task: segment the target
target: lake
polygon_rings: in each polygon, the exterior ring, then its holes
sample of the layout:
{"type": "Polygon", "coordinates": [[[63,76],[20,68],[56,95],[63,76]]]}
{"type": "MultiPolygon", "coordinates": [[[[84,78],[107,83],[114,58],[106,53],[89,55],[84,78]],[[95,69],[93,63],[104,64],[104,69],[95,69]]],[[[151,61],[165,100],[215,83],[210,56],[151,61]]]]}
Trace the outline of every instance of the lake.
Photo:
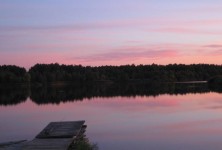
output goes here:
{"type": "Polygon", "coordinates": [[[100,150],[133,150],[137,149],[162,150],[185,150],[189,149],[196,150],[222,149],[222,94],[208,88],[206,84],[189,84],[183,85],[181,84],[165,85],[145,84],[143,85],[97,85],[66,87],[58,87],[52,88],[48,87],[30,88],[23,88],[1,89],[0,94],[0,142],[4,142],[18,140],[32,140],[49,122],[56,121],[66,121],[85,120],[87,125],[86,135],[91,143],[96,143],[100,150]]]}

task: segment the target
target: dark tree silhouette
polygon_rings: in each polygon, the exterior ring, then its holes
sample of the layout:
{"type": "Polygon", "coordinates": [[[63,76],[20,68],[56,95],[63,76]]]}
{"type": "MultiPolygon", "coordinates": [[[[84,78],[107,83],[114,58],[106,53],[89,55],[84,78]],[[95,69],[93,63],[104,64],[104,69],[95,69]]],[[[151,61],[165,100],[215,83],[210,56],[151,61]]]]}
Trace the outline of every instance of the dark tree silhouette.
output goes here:
{"type": "Polygon", "coordinates": [[[26,70],[24,69],[26,68],[17,67],[19,66],[9,65],[2,65],[4,66],[0,66],[0,84],[6,84],[23,83],[28,82],[30,81],[30,77],[26,70]]]}
{"type": "Polygon", "coordinates": [[[181,64],[159,65],[154,64],[150,65],[142,65],[134,66],[136,65],[113,66],[104,66],[94,67],[86,66],[86,67],[79,65],[70,65],[48,64],[38,64],[33,66],[29,71],[31,77],[31,81],[37,83],[45,84],[55,82],[65,82],[74,84],[94,82],[96,81],[100,81],[108,82],[106,81],[117,82],[171,82],[194,81],[200,81],[207,80],[213,76],[222,75],[222,66],[220,65],[197,64],[187,65],[181,64]]]}
{"type": "Polygon", "coordinates": [[[189,65],[180,64],[158,65],[154,64],[150,65],[137,65],[109,66],[102,66],[96,67],[76,65],[61,65],[57,64],[37,64],[30,68],[28,73],[24,68],[14,66],[0,66],[0,84],[19,83],[29,82],[42,85],[53,84],[82,84],[100,82],[112,82],[119,83],[124,82],[131,83],[131,82],[135,83],[142,82],[140,83],[159,82],[172,82],[195,81],[206,81],[215,76],[222,76],[222,65],[197,64],[193,64],[189,65]]]}

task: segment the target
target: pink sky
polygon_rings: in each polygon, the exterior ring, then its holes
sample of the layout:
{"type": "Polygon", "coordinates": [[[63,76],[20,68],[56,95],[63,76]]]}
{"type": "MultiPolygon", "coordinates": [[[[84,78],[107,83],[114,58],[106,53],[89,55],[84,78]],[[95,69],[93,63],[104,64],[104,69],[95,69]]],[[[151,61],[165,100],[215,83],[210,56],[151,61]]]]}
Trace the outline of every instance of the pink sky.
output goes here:
{"type": "Polygon", "coordinates": [[[9,2],[11,1],[0,2],[1,9],[0,14],[0,65],[7,64],[16,65],[26,67],[27,69],[37,63],[79,64],[96,66],[107,65],[146,64],[168,64],[173,63],[196,64],[200,63],[221,64],[222,46],[222,14],[222,2],[215,0],[211,1],[207,0],[203,1],[198,0],[194,2],[190,0],[183,2],[175,2],[171,4],[169,0],[151,1],[149,2],[140,0],[136,3],[130,0],[126,3],[124,0],[118,1],[118,4],[114,2],[100,2],[96,0],[95,2],[77,2],[64,1],[64,3],[58,2],[57,3],[33,1],[29,2],[24,0],[23,2],[9,2]]]}

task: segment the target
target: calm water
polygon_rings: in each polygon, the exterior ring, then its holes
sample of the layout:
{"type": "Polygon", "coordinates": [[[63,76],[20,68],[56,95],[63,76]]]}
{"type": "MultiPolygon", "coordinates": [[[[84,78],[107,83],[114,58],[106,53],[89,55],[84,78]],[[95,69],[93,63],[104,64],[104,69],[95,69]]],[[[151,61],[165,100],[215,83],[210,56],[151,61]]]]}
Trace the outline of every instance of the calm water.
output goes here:
{"type": "Polygon", "coordinates": [[[85,120],[87,125],[86,135],[92,143],[97,143],[100,150],[133,150],[137,149],[164,150],[199,150],[222,149],[222,94],[208,90],[203,87],[197,87],[193,85],[182,87],[173,86],[163,87],[152,91],[150,86],[146,85],[141,88],[135,87],[102,87],[94,89],[87,87],[76,88],[38,89],[19,89],[3,90],[0,92],[1,96],[0,117],[0,142],[28,139],[33,139],[50,121],[62,121],[85,120]]]}

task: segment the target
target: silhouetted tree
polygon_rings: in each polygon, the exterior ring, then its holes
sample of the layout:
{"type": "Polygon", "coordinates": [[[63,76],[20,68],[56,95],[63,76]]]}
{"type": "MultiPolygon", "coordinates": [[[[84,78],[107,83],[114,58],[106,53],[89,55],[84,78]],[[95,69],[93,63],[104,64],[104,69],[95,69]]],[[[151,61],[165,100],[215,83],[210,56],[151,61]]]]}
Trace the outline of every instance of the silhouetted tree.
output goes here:
{"type": "Polygon", "coordinates": [[[28,73],[26,72],[25,68],[17,67],[19,66],[9,65],[2,65],[4,66],[0,66],[0,84],[4,84],[21,83],[28,82],[30,81],[30,77],[28,73]]]}
{"type": "Polygon", "coordinates": [[[207,80],[211,77],[218,75],[222,75],[222,66],[220,65],[197,64],[187,65],[181,64],[159,65],[154,64],[150,65],[142,65],[134,66],[136,65],[113,66],[104,66],[94,67],[86,66],[86,67],[79,65],[70,65],[48,64],[37,64],[29,70],[32,82],[38,82],[44,84],[52,82],[67,82],[76,84],[83,83],[87,83],[97,81],[106,81],[119,82],[137,82],[135,81],[149,82],[153,81],[158,82],[196,81],[207,80]]]}

